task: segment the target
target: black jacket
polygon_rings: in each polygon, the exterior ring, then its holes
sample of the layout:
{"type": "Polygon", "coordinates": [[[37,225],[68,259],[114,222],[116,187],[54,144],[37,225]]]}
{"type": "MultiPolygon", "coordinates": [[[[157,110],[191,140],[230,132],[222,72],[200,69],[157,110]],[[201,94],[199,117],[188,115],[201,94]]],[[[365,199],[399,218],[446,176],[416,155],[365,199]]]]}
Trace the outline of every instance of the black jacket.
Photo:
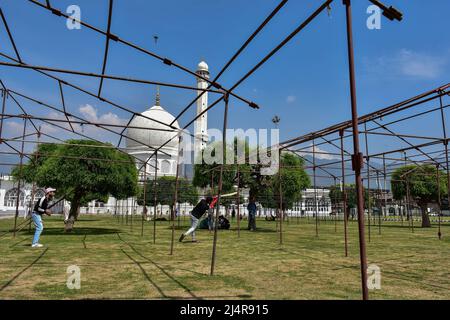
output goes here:
{"type": "Polygon", "coordinates": [[[45,213],[45,209],[46,211],[48,207],[48,201],[46,197],[44,196],[38,200],[35,204],[33,211],[36,213],[41,215],[45,213]]]}
{"type": "Polygon", "coordinates": [[[205,199],[202,199],[194,208],[191,213],[192,215],[198,219],[200,219],[205,213],[209,208],[209,204],[207,203],[205,199]]]}

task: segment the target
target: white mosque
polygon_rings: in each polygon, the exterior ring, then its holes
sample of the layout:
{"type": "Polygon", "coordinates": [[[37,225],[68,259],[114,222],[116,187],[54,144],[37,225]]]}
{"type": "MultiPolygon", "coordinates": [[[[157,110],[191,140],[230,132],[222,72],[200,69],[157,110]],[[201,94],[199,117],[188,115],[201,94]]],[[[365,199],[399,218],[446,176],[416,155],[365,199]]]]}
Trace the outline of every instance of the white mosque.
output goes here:
{"type": "MultiPolygon", "coordinates": [[[[165,110],[161,103],[159,89],[157,89],[155,105],[133,118],[126,133],[126,151],[138,159],[135,164],[139,168],[146,162],[145,170],[140,170],[140,181],[144,182],[144,178],[153,180],[155,176],[175,176],[177,168],[178,142],[177,135],[180,128],[179,123],[172,114],[165,110]],[[155,149],[160,149],[156,153],[155,149]]],[[[20,216],[24,216],[29,209],[30,204],[42,197],[45,192],[41,189],[36,189],[33,201],[32,198],[32,186],[28,185],[22,186],[18,192],[17,183],[9,176],[0,176],[0,215],[13,215],[16,211],[17,197],[19,197],[19,210],[20,216]]],[[[136,198],[120,200],[110,197],[106,203],[95,201],[90,202],[88,206],[80,209],[80,213],[91,214],[116,214],[120,215],[141,214],[144,207],[138,206],[136,198]]],[[[207,111],[194,122],[194,157],[205,148],[209,138],[207,134],[207,111]]],[[[320,215],[328,215],[331,210],[329,201],[319,205],[318,209],[313,208],[311,204],[311,190],[306,190],[303,203],[297,205],[295,212],[310,215],[316,210],[320,211],[320,215]]],[[[208,84],[204,79],[209,79],[208,65],[203,61],[198,64],[197,73],[202,77],[197,77],[197,88],[202,89],[207,88],[208,84]]],[[[197,94],[202,96],[197,100],[196,115],[200,114],[208,107],[208,92],[197,91],[197,94]]],[[[180,205],[179,212],[184,215],[188,215],[193,206],[186,203],[180,205]]],[[[169,207],[158,205],[156,214],[165,214],[169,213],[169,207]]],[[[70,205],[66,203],[54,209],[58,212],[68,211],[70,205]]],[[[152,217],[154,207],[147,207],[147,211],[152,217]]],[[[330,198],[324,193],[319,199],[330,198]]],[[[240,212],[245,213],[245,207],[243,203],[240,212]]],[[[294,212],[288,212],[290,216],[294,212]]]]}
{"type": "MultiPolygon", "coordinates": [[[[145,171],[140,169],[140,181],[144,181],[144,175],[149,179],[154,179],[156,173],[157,177],[166,176],[175,176],[177,168],[178,140],[176,136],[180,127],[174,116],[161,106],[159,88],[157,88],[155,105],[133,118],[126,133],[126,151],[138,159],[135,164],[139,168],[146,162],[145,171]],[[153,152],[160,147],[158,152],[153,152]],[[164,144],[171,139],[170,143],[164,144]]],[[[19,211],[22,215],[27,211],[31,198],[31,186],[27,185],[21,187],[19,193],[16,184],[10,176],[0,176],[0,213],[14,213],[16,209],[17,197],[19,197],[19,211]]],[[[141,213],[143,208],[137,206],[136,199],[116,200],[111,196],[106,203],[92,201],[88,207],[81,208],[80,213],[117,213],[122,214],[141,213]]],[[[207,111],[194,122],[194,155],[198,154],[206,145],[208,141],[207,128],[207,111]]],[[[209,83],[203,79],[209,79],[209,72],[207,62],[201,61],[198,65],[196,73],[200,75],[197,79],[197,88],[206,89],[209,83]]],[[[202,96],[197,100],[197,115],[203,112],[208,107],[208,92],[198,91],[197,94],[202,96]]],[[[35,201],[43,194],[43,190],[36,190],[35,201]]],[[[163,206],[157,211],[164,213],[169,211],[168,206],[163,206]]],[[[185,203],[183,212],[187,213],[192,208],[185,203]]],[[[152,213],[153,208],[149,208],[147,212],[152,213]]]]}

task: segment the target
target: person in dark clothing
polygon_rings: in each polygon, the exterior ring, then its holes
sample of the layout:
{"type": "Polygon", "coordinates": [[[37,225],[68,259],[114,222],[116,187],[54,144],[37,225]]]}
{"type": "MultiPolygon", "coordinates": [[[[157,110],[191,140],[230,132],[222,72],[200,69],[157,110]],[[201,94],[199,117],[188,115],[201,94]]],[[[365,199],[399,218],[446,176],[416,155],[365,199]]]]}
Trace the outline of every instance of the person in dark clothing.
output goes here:
{"type": "Polygon", "coordinates": [[[184,233],[180,236],[179,241],[182,242],[185,237],[191,235],[192,235],[192,241],[196,243],[195,235],[195,231],[197,228],[199,224],[199,222],[202,216],[212,207],[214,207],[215,202],[212,197],[209,196],[205,198],[207,199],[203,199],[195,206],[190,215],[191,219],[191,227],[184,233]]]}
{"type": "Polygon", "coordinates": [[[254,198],[250,198],[249,203],[247,207],[248,213],[248,230],[256,231],[256,215],[257,207],[255,203],[255,199],[254,198]]]}
{"type": "Polygon", "coordinates": [[[236,216],[236,212],[234,206],[231,213],[232,220],[234,220],[235,216],[236,216]]]}
{"type": "Polygon", "coordinates": [[[54,196],[56,189],[50,188],[45,189],[45,195],[37,201],[34,207],[32,214],[32,219],[35,225],[35,233],[32,242],[32,248],[38,247],[42,247],[43,245],[39,243],[39,239],[42,232],[44,228],[42,221],[42,214],[51,215],[51,211],[48,208],[48,202],[52,200],[54,196]]]}

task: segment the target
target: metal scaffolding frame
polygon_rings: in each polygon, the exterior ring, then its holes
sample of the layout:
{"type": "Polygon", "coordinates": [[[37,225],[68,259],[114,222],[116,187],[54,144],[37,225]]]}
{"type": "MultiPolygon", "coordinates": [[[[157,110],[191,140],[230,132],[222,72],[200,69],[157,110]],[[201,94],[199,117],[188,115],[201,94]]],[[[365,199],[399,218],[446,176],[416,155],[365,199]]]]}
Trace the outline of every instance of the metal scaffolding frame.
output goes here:
{"type": "MultiPolygon", "coordinates": [[[[148,161],[165,153],[162,148],[176,138],[180,141],[182,133],[207,111],[224,101],[223,132],[223,150],[225,152],[227,121],[231,98],[244,102],[251,108],[259,109],[257,104],[237,94],[235,90],[333,3],[333,0],[325,0],[286,37],[228,89],[217,82],[253,40],[289,1],[283,0],[277,5],[228,61],[213,80],[202,76],[169,58],[161,56],[120,37],[111,30],[114,7],[113,0],[109,0],[107,30],[102,30],[86,22],[68,16],[48,1],[44,4],[34,0],[27,1],[59,17],[72,20],[105,37],[105,45],[101,74],[74,70],[68,70],[43,66],[29,65],[22,59],[4,13],[0,8],[1,19],[15,53],[15,58],[0,51],[0,56],[11,62],[0,62],[0,66],[32,70],[56,82],[61,105],[54,106],[5,85],[1,78],[2,105],[0,125],[0,143],[9,147],[13,151],[0,154],[17,154],[20,158],[19,169],[23,164],[23,157],[33,161],[32,154],[24,152],[24,144],[29,143],[39,145],[44,143],[65,144],[60,138],[42,132],[40,124],[47,124],[92,141],[99,141],[94,138],[77,131],[75,125],[96,127],[119,136],[118,146],[109,146],[126,154],[126,149],[119,147],[123,138],[132,139],[124,133],[129,128],[174,132],[173,137],[158,147],[144,145],[153,151],[146,161],[132,156],[139,165],[139,173],[143,168],[144,206],[141,222],[141,235],[144,235],[144,217],[147,213],[146,197],[147,165],[154,168],[155,191],[154,206],[153,243],[156,243],[156,182],[158,174],[157,162],[153,165],[148,161]],[[189,90],[200,93],[182,109],[170,124],[145,116],[102,95],[105,79],[116,81],[164,86],[182,90],[189,90]],[[119,43],[175,69],[207,82],[209,87],[202,89],[185,85],[106,74],[111,40],[119,43]],[[94,122],[72,114],[66,110],[65,86],[96,99],[110,106],[132,114],[126,125],[94,122]],[[201,113],[191,119],[180,129],[173,125],[191,108],[206,91],[221,95],[201,113]],[[75,75],[99,79],[99,85],[96,93],[56,76],[52,73],[75,75]],[[64,118],[56,119],[28,114],[18,99],[27,101],[62,114],[64,118]],[[3,134],[3,126],[6,119],[24,119],[23,135],[6,139],[3,134]],[[133,117],[142,117],[164,126],[166,129],[131,127],[133,117]],[[21,113],[13,114],[5,112],[6,102],[10,99],[21,113]],[[34,132],[27,134],[27,123],[33,127],[34,132]],[[53,140],[49,142],[39,140],[42,135],[53,140]],[[11,145],[12,141],[21,144],[20,150],[11,145]]],[[[303,158],[309,165],[304,167],[313,171],[314,189],[316,193],[316,178],[322,177],[332,179],[335,185],[338,180],[344,185],[349,178],[354,178],[356,183],[362,298],[368,300],[367,275],[367,263],[365,239],[365,218],[362,169],[366,163],[366,180],[370,196],[372,178],[377,182],[378,197],[381,202],[380,175],[384,181],[385,191],[389,175],[397,168],[408,163],[416,165],[431,164],[437,167],[436,175],[439,182],[440,167],[447,172],[448,185],[450,189],[448,145],[444,112],[450,104],[444,104],[444,98],[449,95],[450,83],[412,98],[358,118],[354,62],[351,0],[342,0],[345,7],[350,96],[352,119],[321,130],[281,142],[277,152],[291,152],[303,158]],[[442,120],[443,137],[434,137],[400,133],[393,130],[391,126],[434,112],[439,112],[442,120]],[[382,152],[369,153],[369,136],[395,138],[408,146],[382,152]],[[440,105],[384,124],[379,120],[438,100],[440,105]],[[315,159],[322,154],[337,156],[339,160],[318,165],[315,159]],[[336,152],[326,152],[315,150],[322,145],[332,146],[336,152]],[[361,152],[359,139],[362,134],[365,140],[365,155],[361,152]],[[351,138],[352,151],[346,150],[344,142],[351,138]],[[373,165],[376,160],[383,160],[382,169],[373,165]],[[347,173],[346,163],[351,163],[353,173],[347,173]],[[426,140],[428,142],[414,143],[410,139],[426,140]],[[443,150],[426,150],[441,145],[443,150]],[[341,170],[341,175],[331,173],[333,169],[341,170]],[[308,154],[313,154],[313,161],[306,158],[308,154]],[[324,175],[317,175],[316,170],[321,170],[324,175]],[[411,150],[417,153],[406,156],[411,150]]],[[[212,251],[210,275],[214,274],[216,258],[217,229],[223,174],[227,169],[225,163],[215,168],[219,171],[218,196],[212,251]]],[[[175,222],[174,214],[177,204],[180,173],[178,164],[176,174],[176,183],[171,220],[172,233],[169,253],[173,255],[175,222]]],[[[334,199],[334,209],[337,215],[337,201],[342,202],[344,217],[345,256],[348,256],[347,231],[347,192],[344,186],[342,199],[334,199]]],[[[385,16],[391,20],[401,20],[402,14],[391,7],[387,7],[378,1],[368,0],[383,9],[385,16]]],[[[279,243],[283,245],[283,225],[284,215],[281,182],[279,178],[280,213],[279,226],[279,243]]],[[[17,197],[14,234],[23,226],[17,224],[19,197],[17,197]]],[[[317,213],[315,219],[316,236],[319,236],[319,221],[317,213]]],[[[368,225],[370,242],[371,217],[369,207],[368,225]]],[[[238,181],[243,170],[238,168],[238,181]]],[[[90,160],[104,161],[105,159],[90,158],[90,160]]],[[[283,168],[279,161],[279,175],[283,168]]],[[[315,194],[315,205],[317,211],[317,194],[315,194]]],[[[381,235],[381,218],[378,225],[381,235]]],[[[408,207],[411,202],[408,198],[406,202],[408,207]]],[[[18,191],[22,187],[18,180],[18,191]]],[[[240,192],[238,183],[238,204],[240,192]]],[[[33,183],[33,195],[36,188],[33,183]]]]}

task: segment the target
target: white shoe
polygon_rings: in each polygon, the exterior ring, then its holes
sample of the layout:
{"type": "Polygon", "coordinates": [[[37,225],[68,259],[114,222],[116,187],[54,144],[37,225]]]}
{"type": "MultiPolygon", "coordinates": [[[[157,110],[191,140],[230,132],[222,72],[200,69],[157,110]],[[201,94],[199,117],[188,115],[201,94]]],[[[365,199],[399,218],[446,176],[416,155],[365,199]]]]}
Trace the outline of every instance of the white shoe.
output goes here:
{"type": "Polygon", "coordinates": [[[38,247],[37,248],[43,247],[43,245],[39,243],[35,243],[37,244],[32,244],[32,247],[34,248],[38,247]]]}

